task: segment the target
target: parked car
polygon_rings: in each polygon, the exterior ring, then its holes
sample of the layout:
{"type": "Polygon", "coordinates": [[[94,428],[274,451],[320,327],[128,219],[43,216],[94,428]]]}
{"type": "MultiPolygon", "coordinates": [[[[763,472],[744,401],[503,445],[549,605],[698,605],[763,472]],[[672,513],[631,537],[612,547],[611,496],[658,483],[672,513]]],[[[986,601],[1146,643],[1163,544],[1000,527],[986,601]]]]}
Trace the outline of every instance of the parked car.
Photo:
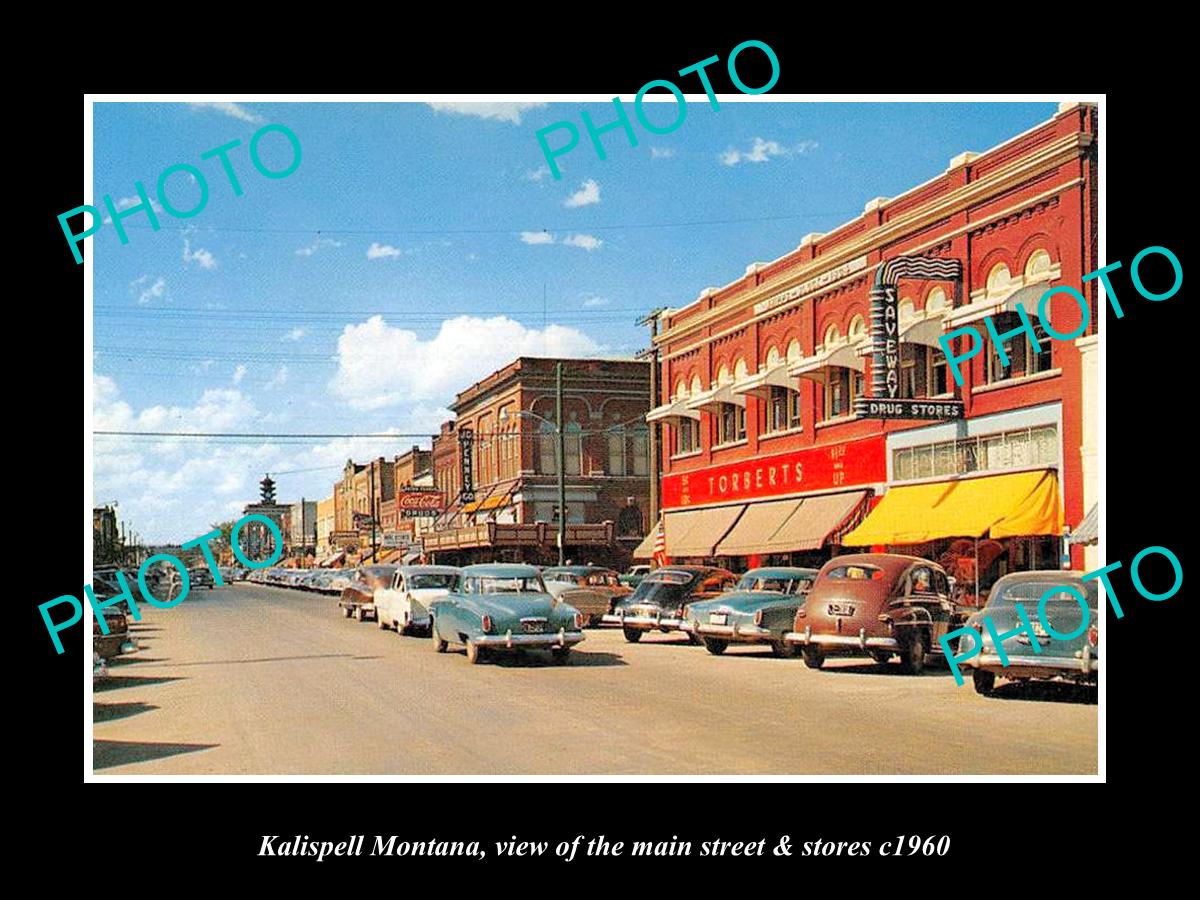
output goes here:
{"type": "Polygon", "coordinates": [[[430,622],[428,607],[430,602],[439,597],[446,596],[453,587],[460,570],[456,567],[444,566],[400,566],[396,570],[388,587],[376,590],[374,596],[376,616],[380,628],[394,628],[399,634],[406,635],[417,629],[428,634],[430,622]]]}
{"type": "Polygon", "coordinates": [[[965,625],[976,630],[982,643],[978,655],[959,663],[964,669],[970,666],[976,692],[987,695],[992,692],[997,676],[1017,681],[1061,679],[1094,684],[1098,682],[1100,663],[1098,653],[1098,592],[1096,580],[1083,582],[1079,572],[1052,570],[1013,573],[1003,576],[993,585],[984,608],[971,616],[965,625]],[[987,615],[998,635],[1023,627],[1015,606],[1021,604],[1032,626],[1033,635],[1023,632],[1002,641],[1009,665],[1003,665],[982,619],[987,615]],[[1037,613],[1040,597],[1057,586],[1065,589],[1050,596],[1045,607],[1045,617],[1053,629],[1060,634],[1081,633],[1068,639],[1055,638],[1049,634],[1037,613]],[[1085,598],[1089,609],[1089,626],[1082,629],[1083,610],[1077,599],[1066,587],[1072,588],[1085,598]],[[1033,649],[1035,639],[1039,648],[1033,649]]]}
{"type": "Polygon", "coordinates": [[[189,591],[202,587],[206,587],[210,590],[214,589],[215,582],[211,572],[206,566],[198,567],[188,568],[189,587],[189,591]]]}
{"type": "Polygon", "coordinates": [[[919,675],[930,655],[941,655],[940,636],[959,627],[967,616],[951,602],[951,586],[946,572],[938,564],[922,558],[893,554],[856,554],[837,557],[826,563],[821,569],[785,640],[801,647],[806,665],[819,669],[827,656],[869,656],[882,665],[898,653],[903,671],[919,675]]]}
{"type": "Polygon", "coordinates": [[[453,591],[429,603],[431,618],[430,632],[436,652],[445,652],[449,642],[464,643],[469,662],[476,664],[493,652],[529,649],[550,649],[556,662],[566,662],[571,648],[584,639],[582,613],[547,592],[541,576],[534,566],[515,564],[468,565],[459,571],[453,591]]]}
{"type": "Polygon", "coordinates": [[[639,565],[632,565],[627,572],[619,576],[619,581],[621,584],[631,588],[636,588],[644,577],[652,570],[650,565],[637,564],[639,565]]]}
{"type": "Polygon", "coordinates": [[[754,569],[742,575],[733,591],[709,600],[691,603],[686,608],[682,629],[699,636],[708,651],[716,656],[724,653],[730,643],[768,643],[777,657],[794,657],[798,651],[797,645],[787,643],[783,638],[792,628],[797,611],[803,604],[819,570],[808,568],[769,567],[754,569]]]}
{"type": "MultiPolygon", "coordinates": [[[[93,617],[93,650],[102,660],[107,661],[119,655],[136,651],[138,647],[136,640],[129,633],[128,616],[116,606],[102,608],[102,617],[109,633],[105,634],[100,622],[100,617],[93,617]]],[[[102,599],[97,593],[97,600],[102,599]]]]}
{"type": "Polygon", "coordinates": [[[375,615],[374,594],[377,589],[388,587],[397,566],[391,565],[364,566],[355,569],[350,581],[341,593],[339,604],[347,618],[354,616],[359,622],[375,615]]]}
{"type": "MultiPolygon", "coordinates": [[[[647,574],[631,594],[617,602],[613,611],[603,617],[602,622],[621,625],[626,641],[636,642],[648,631],[657,630],[666,633],[683,630],[684,608],[690,603],[710,599],[735,586],[738,577],[724,568],[684,565],[659,568],[647,574]]],[[[684,631],[690,642],[698,644],[701,638],[689,631],[684,631]]]]}
{"type": "Polygon", "coordinates": [[[93,682],[94,686],[98,682],[106,680],[109,676],[109,672],[106,660],[100,657],[98,652],[94,649],[93,654],[93,682]]]}
{"type": "Polygon", "coordinates": [[[612,613],[618,600],[630,594],[632,589],[619,583],[619,575],[615,570],[596,566],[569,566],[544,569],[542,574],[547,590],[554,596],[562,599],[584,613],[590,626],[599,624],[605,614],[612,613]]]}

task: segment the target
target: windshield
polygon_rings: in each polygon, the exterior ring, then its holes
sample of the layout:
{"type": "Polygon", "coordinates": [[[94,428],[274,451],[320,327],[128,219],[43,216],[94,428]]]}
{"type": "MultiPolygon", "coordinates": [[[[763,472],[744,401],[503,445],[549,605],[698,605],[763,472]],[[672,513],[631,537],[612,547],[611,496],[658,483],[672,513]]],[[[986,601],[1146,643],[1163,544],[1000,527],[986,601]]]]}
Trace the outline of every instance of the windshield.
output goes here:
{"type": "Polygon", "coordinates": [[[503,577],[484,576],[464,578],[463,593],[491,594],[508,593],[523,593],[528,592],[545,593],[545,588],[540,576],[518,577],[503,577]]]}
{"type": "Polygon", "coordinates": [[[677,603],[687,595],[689,586],[695,579],[691,573],[681,572],[668,572],[656,571],[643,579],[627,602],[632,603],[645,602],[664,606],[677,603]]]}
{"type": "MultiPolygon", "coordinates": [[[[987,604],[987,608],[1010,607],[1019,601],[1027,611],[1035,610],[1043,594],[1052,590],[1047,603],[1062,602],[1078,605],[1078,599],[1066,589],[1063,582],[1048,581],[1026,581],[1011,583],[994,591],[987,604]]],[[[1095,581],[1090,581],[1084,584],[1072,583],[1070,587],[1082,594],[1087,600],[1089,607],[1096,608],[1098,601],[1098,592],[1095,581]]]]}
{"type": "Polygon", "coordinates": [[[736,590],[748,592],[772,592],[788,595],[805,593],[812,587],[812,578],[788,578],[777,576],[758,576],[748,572],[738,582],[736,590]]]}
{"type": "Polygon", "coordinates": [[[451,588],[457,575],[453,573],[419,573],[408,576],[408,584],[413,589],[447,589],[451,588]]]}

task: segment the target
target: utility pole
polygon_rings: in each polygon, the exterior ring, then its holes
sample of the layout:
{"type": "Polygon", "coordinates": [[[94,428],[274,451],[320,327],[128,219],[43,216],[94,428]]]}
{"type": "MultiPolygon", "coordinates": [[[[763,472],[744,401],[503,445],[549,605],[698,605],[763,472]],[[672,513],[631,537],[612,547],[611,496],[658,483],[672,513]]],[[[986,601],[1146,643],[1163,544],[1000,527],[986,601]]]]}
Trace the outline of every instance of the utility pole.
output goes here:
{"type": "Polygon", "coordinates": [[[565,555],[566,523],[567,514],[565,472],[565,435],[563,419],[563,362],[559,361],[556,365],[556,429],[558,465],[558,502],[559,510],[558,533],[558,566],[564,565],[565,555]]]}
{"type": "MultiPolygon", "coordinates": [[[[650,458],[649,511],[649,526],[652,530],[657,527],[659,516],[661,465],[661,453],[659,449],[659,422],[649,422],[648,453],[650,458]]],[[[652,311],[636,324],[648,325],[650,329],[651,345],[646,355],[650,363],[650,409],[660,406],[659,393],[659,351],[655,342],[661,314],[667,310],[664,306],[652,311]]]]}
{"type": "Polygon", "coordinates": [[[370,465],[370,475],[369,479],[370,499],[372,555],[372,563],[378,564],[378,548],[376,534],[375,491],[375,466],[374,461],[370,465]]]}

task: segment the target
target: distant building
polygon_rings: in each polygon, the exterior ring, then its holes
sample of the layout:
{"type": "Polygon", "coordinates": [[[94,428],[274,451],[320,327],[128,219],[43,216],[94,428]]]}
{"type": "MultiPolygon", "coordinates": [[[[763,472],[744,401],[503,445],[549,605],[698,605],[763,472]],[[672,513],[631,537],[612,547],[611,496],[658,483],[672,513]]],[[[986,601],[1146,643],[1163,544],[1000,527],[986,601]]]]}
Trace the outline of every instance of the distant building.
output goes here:
{"type": "Polygon", "coordinates": [[[317,556],[327,555],[333,552],[332,536],[335,526],[335,499],[333,495],[317,502],[316,530],[317,556]]]}
{"type": "Polygon", "coordinates": [[[93,509],[93,566],[123,562],[124,547],[120,537],[114,508],[110,505],[93,509]]]}
{"type": "MultiPolygon", "coordinates": [[[[260,482],[260,502],[246,505],[243,509],[243,515],[260,514],[273,521],[279,529],[286,544],[290,530],[290,506],[275,502],[275,483],[268,474],[260,482]]],[[[274,536],[268,527],[261,522],[252,521],[245,524],[239,532],[238,539],[243,554],[250,559],[257,561],[269,558],[276,550],[274,536]]]]}
{"type": "Polygon", "coordinates": [[[300,556],[313,555],[316,551],[317,502],[303,500],[290,504],[289,519],[290,528],[287,537],[289,556],[300,556]]]}

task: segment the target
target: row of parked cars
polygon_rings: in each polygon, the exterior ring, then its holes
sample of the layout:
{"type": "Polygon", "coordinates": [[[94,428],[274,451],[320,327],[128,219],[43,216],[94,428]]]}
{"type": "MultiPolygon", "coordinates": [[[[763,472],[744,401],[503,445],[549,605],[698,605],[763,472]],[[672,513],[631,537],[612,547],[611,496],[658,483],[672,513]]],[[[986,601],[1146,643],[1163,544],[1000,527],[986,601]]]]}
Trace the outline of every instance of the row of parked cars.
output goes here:
{"type": "MultiPolygon", "coordinates": [[[[1067,640],[1055,636],[1077,631],[1082,611],[1068,587],[1086,597],[1094,619],[1098,598],[1094,582],[1083,583],[1079,573],[1055,571],[1014,573],[997,580],[983,609],[955,605],[952,580],[940,565],[922,558],[893,554],[855,554],[836,557],[820,568],[760,567],[740,576],[719,567],[679,565],[636,574],[636,586],[613,570],[594,566],[544,568],[510,563],[468,566],[369,566],[346,572],[337,603],[346,617],[375,620],[381,629],[430,637],[440,653],[451,643],[463,644],[472,664],[495,652],[535,648],[550,649],[558,661],[566,661],[570,648],[584,639],[584,627],[606,624],[620,626],[627,641],[636,642],[647,632],[675,633],[719,656],[733,643],[761,643],[783,658],[802,657],[809,668],[820,669],[830,657],[862,656],[915,675],[943,655],[940,638],[964,626],[974,630],[982,652],[964,662],[979,693],[991,693],[997,676],[1018,680],[1059,678],[1095,683],[1099,673],[1098,631],[1093,627],[1067,640]],[[1032,616],[1032,634],[1018,633],[1017,601],[1030,613],[1044,594],[1056,587],[1045,607],[1054,635],[1032,616]],[[989,615],[1002,639],[1007,666],[981,620],[989,615]]],[[[251,572],[265,583],[295,586],[288,577],[251,572]]]]}

